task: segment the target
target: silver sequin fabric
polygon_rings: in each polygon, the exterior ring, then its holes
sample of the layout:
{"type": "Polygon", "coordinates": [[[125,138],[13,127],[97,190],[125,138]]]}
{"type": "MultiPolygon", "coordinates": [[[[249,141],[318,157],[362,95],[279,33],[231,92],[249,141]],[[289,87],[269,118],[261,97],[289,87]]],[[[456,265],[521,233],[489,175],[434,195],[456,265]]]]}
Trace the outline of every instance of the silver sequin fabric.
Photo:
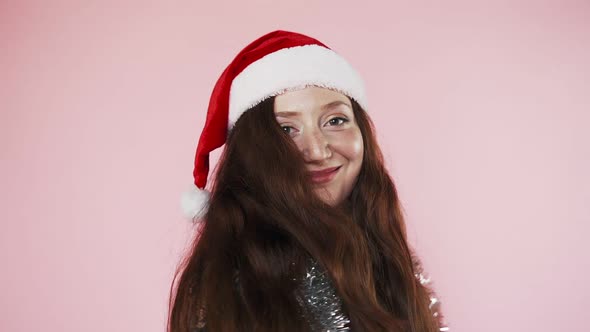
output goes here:
{"type": "Polygon", "coordinates": [[[430,287],[431,281],[430,277],[426,275],[421,266],[421,264],[416,261],[414,265],[416,273],[415,276],[420,283],[430,289],[429,294],[430,301],[429,306],[430,310],[432,314],[437,320],[439,324],[439,332],[445,332],[450,331],[450,329],[444,320],[441,309],[441,303],[438,297],[434,291],[432,291],[430,287]]]}
{"type": "Polygon", "coordinates": [[[312,331],[333,332],[350,331],[349,325],[350,321],[346,315],[342,312],[342,304],[330,280],[315,261],[311,260],[310,265],[301,284],[300,296],[297,298],[310,325],[312,331]]]}
{"type": "MultiPolygon", "coordinates": [[[[302,282],[301,287],[301,293],[303,298],[297,298],[304,309],[304,314],[311,316],[311,319],[307,318],[313,332],[330,332],[351,331],[349,325],[350,321],[342,310],[342,303],[337,295],[332,283],[327,275],[315,261],[311,260],[310,265],[302,282]]],[[[433,316],[439,323],[439,331],[444,332],[451,331],[444,321],[444,317],[442,315],[440,302],[436,294],[432,291],[429,292],[430,302],[429,307],[433,316]]],[[[416,259],[415,268],[416,272],[415,276],[423,286],[429,287],[431,280],[425,273],[416,259]]]]}

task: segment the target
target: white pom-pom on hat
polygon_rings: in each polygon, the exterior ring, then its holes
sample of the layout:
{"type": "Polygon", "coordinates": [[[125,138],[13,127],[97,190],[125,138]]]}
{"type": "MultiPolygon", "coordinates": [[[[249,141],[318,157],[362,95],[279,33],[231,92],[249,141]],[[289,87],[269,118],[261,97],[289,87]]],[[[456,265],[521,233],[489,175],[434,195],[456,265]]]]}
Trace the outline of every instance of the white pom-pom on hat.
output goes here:
{"type": "Polygon", "coordinates": [[[204,189],[200,189],[193,185],[193,187],[183,193],[181,200],[181,205],[184,216],[188,219],[193,222],[199,222],[203,218],[207,211],[210,197],[210,192],[204,189]]]}

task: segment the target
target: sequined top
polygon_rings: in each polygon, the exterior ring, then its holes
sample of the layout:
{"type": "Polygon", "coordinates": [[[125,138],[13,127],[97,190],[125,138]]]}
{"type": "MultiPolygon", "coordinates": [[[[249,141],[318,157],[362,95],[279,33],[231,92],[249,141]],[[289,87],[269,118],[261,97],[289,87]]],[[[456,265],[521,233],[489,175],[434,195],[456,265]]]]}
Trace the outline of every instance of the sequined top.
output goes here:
{"type": "MultiPolygon", "coordinates": [[[[333,332],[351,331],[349,324],[351,322],[342,310],[342,304],[330,280],[315,261],[312,261],[301,286],[302,288],[303,299],[298,298],[304,309],[305,313],[313,318],[310,322],[312,331],[333,332]]],[[[439,323],[439,331],[450,331],[444,320],[440,308],[440,301],[434,292],[430,291],[430,302],[429,307],[433,315],[439,323]]],[[[416,273],[415,275],[422,285],[427,286],[430,282],[430,278],[425,275],[421,266],[416,258],[414,265],[416,273]]]]}
{"type": "Polygon", "coordinates": [[[305,318],[309,324],[312,331],[333,332],[350,331],[350,321],[346,315],[342,312],[342,306],[341,299],[338,297],[331,281],[326,274],[314,260],[310,260],[310,264],[305,276],[300,287],[301,291],[297,297],[298,302],[302,306],[305,318]]]}
{"type": "Polygon", "coordinates": [[[413,257],[414,263],[415,276],[423,286],[425,286],[429,291],[429,297],[430,301],[429,306],[430,311],[437,321],[439,326],[439,331],[444,332],[450,331],[450,329],[446,322],[441,310],[441,303],[438,297],[434,291],[430,288],[431,280],[429,276],[425,273],[419,260],[415,257],[413,257]]]}
{"type": "MultiPolygon", "coordinates": [[[[342,310],[342,301],[338,296],[330,279],[316,261],[311,260],[308,269],[302,282],[296,299],[303,308],[304,318],[309,324],[312,331],[325,332],[336,332],[351,331],[349,324],[350,320],[342,310]]],[[[439,331],[443,332],[450,331],[442,315],[440,302],[434,291],[429,291],[430,302],[429,307],[433,315],[439,323],[439,331]]],[[[421,284],[428,287],[431,281],[429,277],[425,274],[418,260],[415,258],[414,267],[416,272],[415,276],[421,284]]],[[[207,332],[203,322],[194,332],[207,332]]]]}

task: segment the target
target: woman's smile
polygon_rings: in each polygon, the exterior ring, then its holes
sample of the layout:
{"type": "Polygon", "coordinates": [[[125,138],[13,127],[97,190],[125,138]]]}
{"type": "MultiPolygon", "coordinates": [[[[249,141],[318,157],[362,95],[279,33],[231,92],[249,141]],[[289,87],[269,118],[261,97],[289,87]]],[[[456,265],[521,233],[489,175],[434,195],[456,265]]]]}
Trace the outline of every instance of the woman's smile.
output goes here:
{"type": "Polygon", "coordinates": [[[315,171],[310,171],[312,181],[317,184],[321,184],[329,182],[335,177],[339,170],[341,166],[337,166],[337,167],[326,168],[326,169],[315,171]]]}

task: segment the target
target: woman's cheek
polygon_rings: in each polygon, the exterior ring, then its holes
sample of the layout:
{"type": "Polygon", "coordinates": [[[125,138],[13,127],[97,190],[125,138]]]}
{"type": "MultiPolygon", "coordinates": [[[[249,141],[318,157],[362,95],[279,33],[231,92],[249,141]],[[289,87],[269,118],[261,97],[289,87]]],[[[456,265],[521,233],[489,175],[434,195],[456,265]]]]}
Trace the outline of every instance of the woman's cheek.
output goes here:
{"type": "Polygon", "coordinates": [[[348,130],[339,132],[332,145],[333,147],[338,149],[341,154],[350,159],[358,158],[358,157],[362,158],[363,150],[363,141],[362,136],[359,129],[355,130],[348,130]]]}

